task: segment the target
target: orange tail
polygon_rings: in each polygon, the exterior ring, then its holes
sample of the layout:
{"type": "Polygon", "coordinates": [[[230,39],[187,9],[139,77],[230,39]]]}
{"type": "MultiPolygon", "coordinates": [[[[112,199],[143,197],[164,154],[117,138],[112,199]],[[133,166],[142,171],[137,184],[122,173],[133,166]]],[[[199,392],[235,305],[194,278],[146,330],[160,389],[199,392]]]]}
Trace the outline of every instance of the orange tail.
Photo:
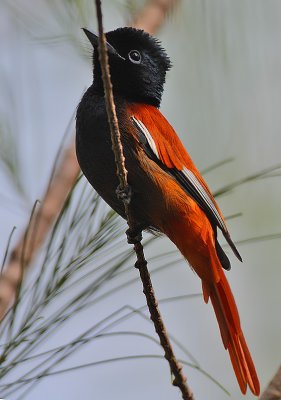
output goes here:
{"type": "Polygon", "coordinates": [[[245,394],[248,385],[254,395],[258,396],[260,392],[260,387],[259,382],[253,362],[248,348],[241,328],[239,315],[232,292],[222,269],[220,269],[219,274],[220,278],[218,282],[209,283],[211,282],[202,281],[203,293],[205,302],[207,303],[210,296],[219,326],[224,346],[229,352],[230,358],[242,393],[245,394]]]}

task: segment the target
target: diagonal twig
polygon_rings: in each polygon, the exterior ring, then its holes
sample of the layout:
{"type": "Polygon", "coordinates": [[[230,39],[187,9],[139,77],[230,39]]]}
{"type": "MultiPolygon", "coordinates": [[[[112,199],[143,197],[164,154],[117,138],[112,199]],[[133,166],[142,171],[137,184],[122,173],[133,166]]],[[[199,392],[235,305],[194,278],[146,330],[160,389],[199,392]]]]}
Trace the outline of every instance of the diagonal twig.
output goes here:
{"type": "MultiPolygon", "coordinates": [[[[103,29],[101,5],[101,0],[95,0],[97,14],[99,37],[99,58],[101,67],[107,114],[111,133],[112,147],[114,153],[117,170],[117,175],[120,183],[118,191],[121,195],[123,201],[129,229],[133,233],[136,229],[136,225],[130,203],[131,192],[127,179],[127,171],[125,167],[125,161],[114,101],[109,69],[106,41],[103,29]]],[[[139,271],[143,286],[143,293],[145,294],[150,316],[163,348],[165,357],[169,363],[170,369],[174,377],[173,384],[180,389],[184,400],[193,400],[193,395],[186,382],[186,378],[182,370],[182,366],[176,358],[166,329],[161,316],[148,270],[140,235],[134,242],[134,248],[137,257],[137,261],[135,265],[139,271]]]]}

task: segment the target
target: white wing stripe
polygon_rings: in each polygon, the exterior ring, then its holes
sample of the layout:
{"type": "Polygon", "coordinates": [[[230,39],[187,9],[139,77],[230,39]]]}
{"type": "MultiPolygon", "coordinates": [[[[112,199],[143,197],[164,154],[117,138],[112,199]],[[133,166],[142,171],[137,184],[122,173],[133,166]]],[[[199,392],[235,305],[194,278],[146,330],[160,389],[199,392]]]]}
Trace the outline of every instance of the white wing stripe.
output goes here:
{"type": "Polygon", "coordinates": [[[132,118],[134,122],[141,131],[142,131],[146,138],[148,142],[150,147],[159,160],[160,159],[158,151],[155,143],[150,133],[144,124],[139,120],[134,117],[132,117],[132,118]]]}
{"type": "Polygon", "coordinates": [[[212,201],[207,193],[204,188],[197,179],[195,175],[189,170],[186,167],[181,171],[193,185],[195,187],[202,197],[213,213],[219,225],[223,230],[227,230],[226,226],[212,201]]]}
{"type": "MultiPolygon", "coordinates": [[[[213,202],[204,188],[193,173],[185,167],[179,172],[184,175],[202,199],[208,208],[209,208],[217,222],[219,227],[224,231],[227,231],[227,228],[224,222],[216,208],[213,202]]],[[[144,135],[151,149],[155,155],[160,160],[159,154],[155,143],[150,133],[144,124],[139,120],[133,116],[131,118],[136,126],[144,135]]]]}

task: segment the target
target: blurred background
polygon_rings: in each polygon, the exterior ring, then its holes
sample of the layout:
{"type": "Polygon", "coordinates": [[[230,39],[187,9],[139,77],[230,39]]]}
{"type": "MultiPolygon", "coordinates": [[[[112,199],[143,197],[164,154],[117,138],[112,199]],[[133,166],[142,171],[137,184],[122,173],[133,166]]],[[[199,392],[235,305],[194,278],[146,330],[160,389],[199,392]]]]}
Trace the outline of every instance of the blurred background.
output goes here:
{"type": "MultiPolygon", "coordinates": [[[[268,168],[280,164],[281,134],[281,75],[280,21],[281,3],[277,0],[185,0],[178,4],[157,33],[172,60],[173,68],[168,74],[161,110],[174,127],[201,171],[224,160],[230,161],[204,175],[214,193],[229,184],[268,168]]],[[[83,92],[92,82],[91,49],[80,28],[84,26],[97,31],[93,0],[2,0],[0,6],[0,155],[0,206],[0,257],[4,256],[8,238],[13,226],[17,227],[12,243],[20,236],[28,221],[35,200],[43,197],[59,145],[68,146],[74,126],[74,114],[83,92]]],[[[244,261],[242,265],[231,255],[232,269],[227,275],[236,298],[244,331],[264,389],[280,363],[280,338],[281,332],[280,309],[280,263],[281,253],[280,238],[250,242],[246,239],[281,233],[280,197],[281,193],[280,177],[278,171],[243,184],[217,199],[225,216],[242,213],[240,217],[229,220],[229,228],[235,241],[242,241],[239,249],[244,261]]],[[[144,399],[177,399],[181,396],[171,384],[168,366],[164,360],[143,358],[109,363],[44,378],[25,396],[29,399],[144,399]]],[[[211,306],[206,306],[200,297],[159,304],[168,330],[198,361],[201,367],[222,384],[235,399],[242,398],[227,354],[224,350],[211,306]]],[[[82,312],[44,341],[41,349],[54,347],[73,337],[72,333],[86,330],[88,325],[127,304],[135,308],[145,305],[140,282],[136,280],[133,284],[114,294],[92,309],[82,312]]],[[[155,343],[140,337],[123,334],[102,340],[95,340],[64,361],[64,368],[116,357],[162,353],[155,343]]],[[[169,267],[152,277],[159,299],[201,292],[200,282],[183,260],[173,265],[173,256],[169,267]]],[[[124,25],[143,7],[145,1],[103,0],[104,28],[111,30],[124,25]]],[[[227,399],[228,395],[217,385],[196,369],[186,366],[185,372],[196,398],[227,399]]],[[[137,315],[121,324],[120,331],[136,331],[153,336],[155,332],[149,322],[137,315]]],[[[147,249],[148,258],[175,248],[164,237],[153,242],[147,249]]],[[[130,279],[138,278],[131,259],[130,279]]],[[[12,371],[6,382],[19,379],[19,375],[12,371]]],[[[22,398],[18,392],[10,395],[8,399],[22,398]]],[[[53,306],[56,310],[61,304],[59,298],[53,306]]],[[[185,358],[181,350],[175,350],[180,358],[185,358]]],[[[252,398],[249,392],[245,398],[252,398]]]]}

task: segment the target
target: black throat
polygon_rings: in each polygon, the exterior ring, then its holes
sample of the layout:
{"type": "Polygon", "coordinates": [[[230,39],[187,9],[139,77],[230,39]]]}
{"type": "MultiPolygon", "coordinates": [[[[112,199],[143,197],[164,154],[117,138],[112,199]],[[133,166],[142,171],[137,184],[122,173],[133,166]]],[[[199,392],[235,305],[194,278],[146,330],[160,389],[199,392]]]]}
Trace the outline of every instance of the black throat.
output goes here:
{"type": "MultiPolygon", "coordinates": [[[[145,91],[143,87],[138,87],[141,85],[141,81],[138,86],[135,81],[134,84],[127,83],[127,85],[119,85],[114,78],[112,80],[112,73],[111,78],[114,97],[121,97],[126,101],[134,103],[135,102],[148,104],[158,108],[160,107],[162,96],[163,91],[163,87],[158,87],[157,90],[151,91],[147,90],[145,91]]],[[[92,87],[96,94],[97,92],[100,96],[104,96],[104,87],[102,77],[101,69],[99,61],[94,60],[93,82],[92,87]]]]}

